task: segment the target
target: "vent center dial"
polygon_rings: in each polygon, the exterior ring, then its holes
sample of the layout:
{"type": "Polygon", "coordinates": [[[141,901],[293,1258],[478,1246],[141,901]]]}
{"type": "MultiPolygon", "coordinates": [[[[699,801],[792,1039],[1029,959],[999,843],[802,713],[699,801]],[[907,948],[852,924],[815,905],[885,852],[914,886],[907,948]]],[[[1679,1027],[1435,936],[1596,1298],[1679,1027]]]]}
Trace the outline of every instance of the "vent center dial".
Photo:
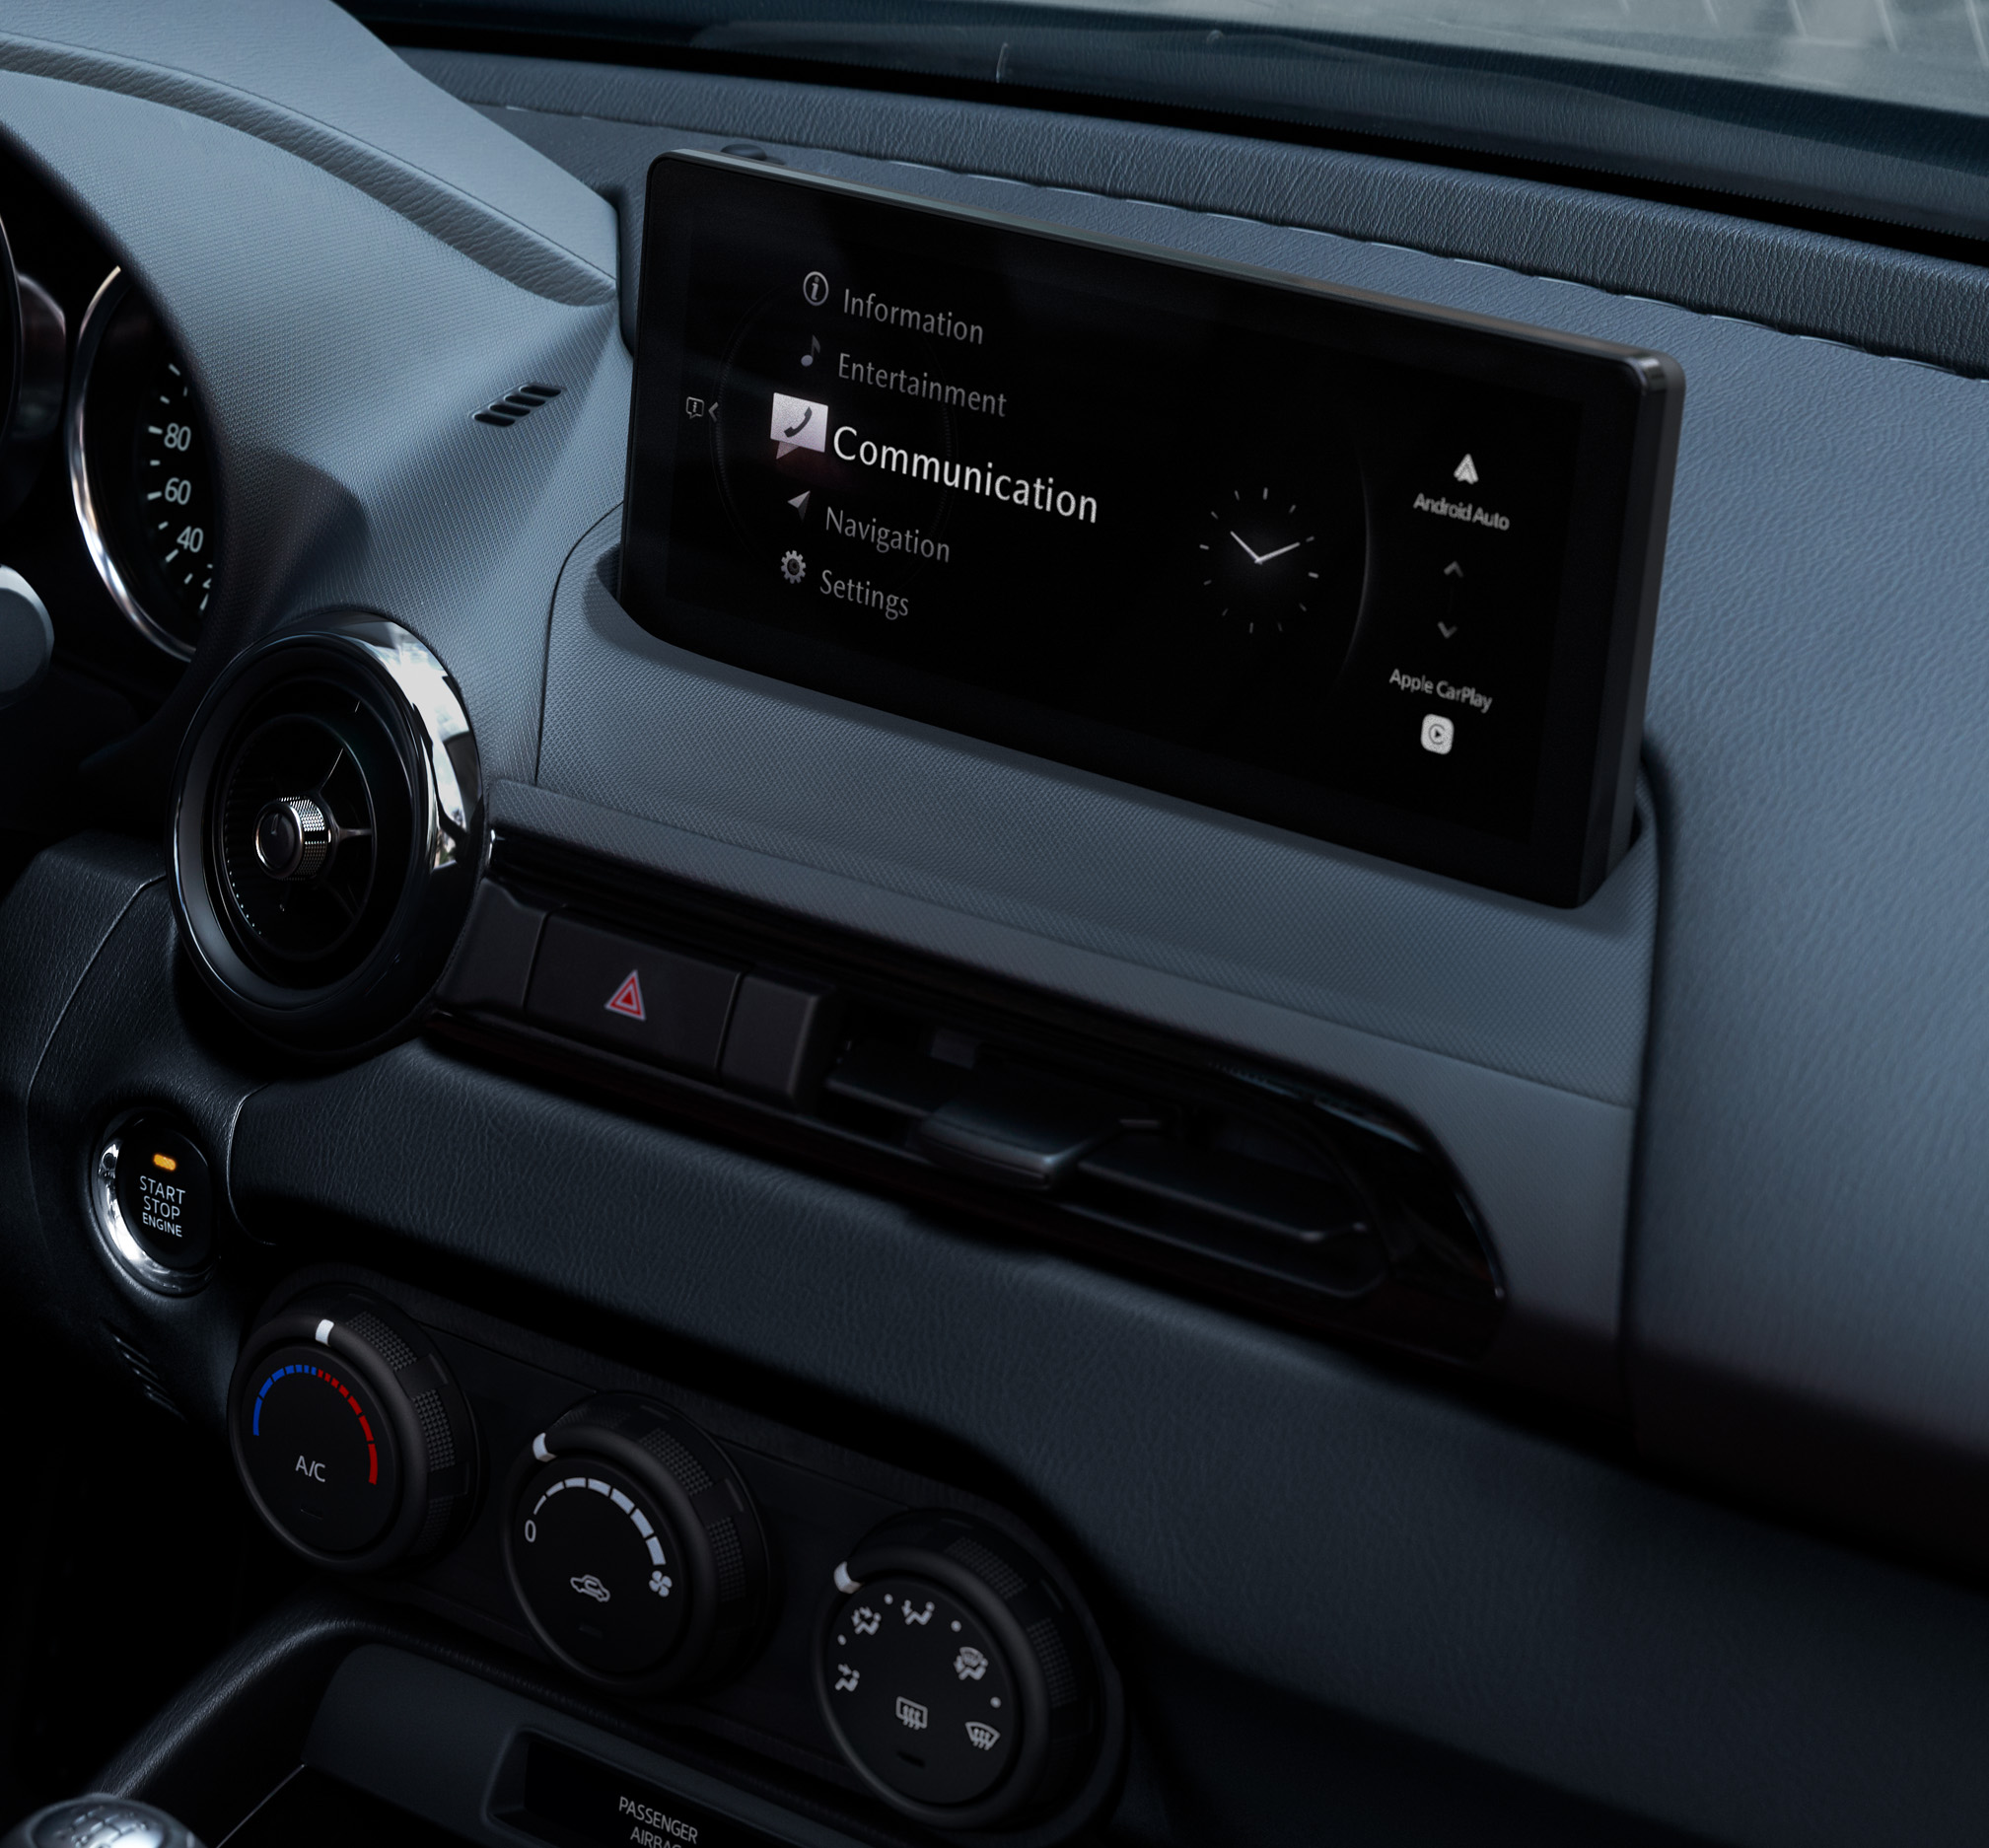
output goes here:
{"type": "Polygon", "coordinates": [[[517,1477],[504,1543],[514,1591],[537,1637],[556,1659],[598,1683],[633,1692],[657,1692],[713,1676],[756,1640],[766,1611],[768,1568],[764,1537],[744,1480],[718,1446],[679,1412],[633,1394],[608,1393],[581,1403],[536,1439],[517,1477]]]}
{"type": "Polygon", "coordinates": [[[515,1553],[520,1584],[540,1621],[559,1637],[567,1652],[604,1673],[639,1673],[666,1658],[682,1630],[690,1597],[681,1548],[672,1525],[641,1486],[608,1464],[593,1458],[573,1470],[557,1459],[533,1479],[524,1498],[515,1553]]]}

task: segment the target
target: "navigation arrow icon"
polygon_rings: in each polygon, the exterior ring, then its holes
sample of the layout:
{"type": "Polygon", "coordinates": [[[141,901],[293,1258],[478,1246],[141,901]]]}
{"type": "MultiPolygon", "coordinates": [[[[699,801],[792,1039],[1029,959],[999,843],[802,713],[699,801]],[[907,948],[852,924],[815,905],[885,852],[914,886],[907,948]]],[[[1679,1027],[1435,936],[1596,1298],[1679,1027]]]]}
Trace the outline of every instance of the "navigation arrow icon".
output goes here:
{"type": "Polygon", "coordinates": [[[799,516],[805,518],[806,509],[812,490],[803,492],[797,496],[790,499],[787,504],[793,508],[799,516]]]}

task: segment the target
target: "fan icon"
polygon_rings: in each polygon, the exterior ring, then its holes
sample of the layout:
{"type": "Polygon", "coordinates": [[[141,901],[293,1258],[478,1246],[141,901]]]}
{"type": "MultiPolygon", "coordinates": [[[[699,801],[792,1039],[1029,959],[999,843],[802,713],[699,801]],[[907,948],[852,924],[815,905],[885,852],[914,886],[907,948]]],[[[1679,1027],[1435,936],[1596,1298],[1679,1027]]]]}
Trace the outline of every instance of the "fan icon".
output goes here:
{"type": "Polygon", "coordinates": [[[806,576],[807,566],[803,556],[798,550],[789,550],[784,554],[780,564],[781,574],[790,585],[799,585],[806,576]]]}

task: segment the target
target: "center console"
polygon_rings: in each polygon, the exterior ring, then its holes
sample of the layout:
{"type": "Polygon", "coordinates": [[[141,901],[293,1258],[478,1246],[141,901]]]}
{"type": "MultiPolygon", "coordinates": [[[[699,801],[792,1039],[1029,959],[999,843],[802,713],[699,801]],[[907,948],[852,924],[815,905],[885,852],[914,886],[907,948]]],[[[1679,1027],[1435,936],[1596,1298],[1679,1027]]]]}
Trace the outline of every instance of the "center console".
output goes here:
{"type": "MultiPolygon", "coordinates": [[[[308,1791],[326,1778],[339,1787],[323,1804],[285,1783],[236,1841],[346,1839],[291,1826],[366,1795],[474,1841],[722,1843],[931,1840],[1052,1844],[1096,1819],[1119,1784],[1126,1740],[1120,1677],[1078,1582],[1030,1528],[989,1501],[362,1272],[318,1267],[279,1286],[253,1319],[228,1392],[231,1449],[253,1509],[293,1553],[353,1588],[346,1609],[363,1613],[298,1750],[308,1791]]],[[[199,1821],[217,1837],[240,1822],[224,1803],[199,1821]]]]}

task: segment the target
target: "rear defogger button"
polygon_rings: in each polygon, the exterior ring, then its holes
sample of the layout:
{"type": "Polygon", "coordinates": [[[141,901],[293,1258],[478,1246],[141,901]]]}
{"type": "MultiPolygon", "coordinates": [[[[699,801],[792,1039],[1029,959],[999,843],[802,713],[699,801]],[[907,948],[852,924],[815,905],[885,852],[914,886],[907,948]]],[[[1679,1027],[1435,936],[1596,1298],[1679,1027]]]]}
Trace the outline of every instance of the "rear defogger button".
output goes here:
{"type": "Polygon", "coordinates": [[[708,1074],[715,1072],[741,971],[558,916],[547,921],[538,949],[527,1001],[527,1017],[546,1028],[651,1061],[708,1074]]]}

